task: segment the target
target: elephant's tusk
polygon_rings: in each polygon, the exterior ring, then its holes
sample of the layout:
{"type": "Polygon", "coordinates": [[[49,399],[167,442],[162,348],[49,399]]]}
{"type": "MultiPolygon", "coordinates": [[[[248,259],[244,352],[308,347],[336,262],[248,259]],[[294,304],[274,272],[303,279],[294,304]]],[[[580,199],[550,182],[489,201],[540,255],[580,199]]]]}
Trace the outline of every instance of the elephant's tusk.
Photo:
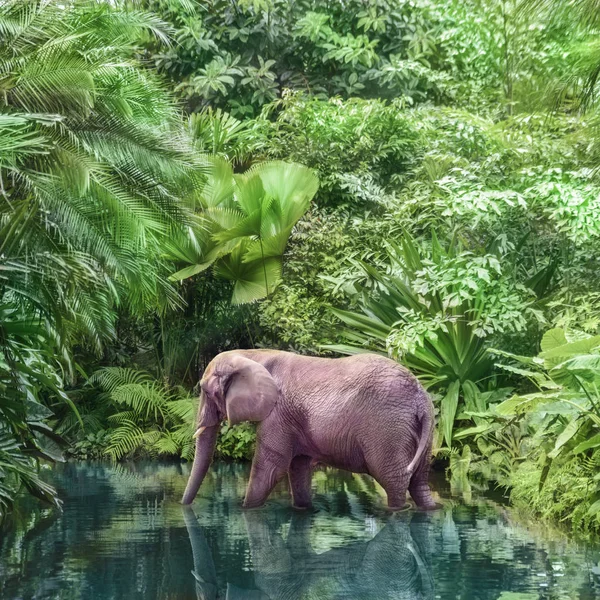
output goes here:
{"type": "Polygon", "coordinates": [[[193,434],[193,438],[198,438],[203,432],[206,428],[207,427],[201,427],[193,434]]]}

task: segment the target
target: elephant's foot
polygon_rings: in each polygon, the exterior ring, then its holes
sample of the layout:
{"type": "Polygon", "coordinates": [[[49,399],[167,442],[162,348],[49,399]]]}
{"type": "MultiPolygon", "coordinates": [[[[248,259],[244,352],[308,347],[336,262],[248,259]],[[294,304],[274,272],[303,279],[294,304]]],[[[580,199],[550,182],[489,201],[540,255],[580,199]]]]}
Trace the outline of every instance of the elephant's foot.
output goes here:
{"type": "Polygon", "coordinates": [[[242,504],[242,508],[246,510],[248,510],[260,508],[264,506],[265,502],[265,500],[261,500],[251,501],[244,500],[242,504]]]}
{"type": "Polygon", "coordinates": [[[388,505],[388,510],[389,510],[393,512],[397,512],[409,510],[412,506],[408,503],[403,504],[405,505],[399,506],[392,506],[388,505]]]}
{"type": "Polygon", "coordinates": [[[423,484],[413,488],[409,488],[409,491],[418,508],[424,510],[434,510],[440,508],[440,505],[435,502],[431,494],[428,484],[423,484]]]}
{"type": "Polygon", "coordinates": [[[421,510],[429,511],[436,510],[443,508],[441,504],[435,502],[431,496],[427,501],[421,501],[417,502],[415,499],[416,506],[421,510]]]}
{"type": "Polygon", "coordinates": [[[292,507],[297,510],[303,510],[301,511],[312,509],[313,507],[312,502],[309,502],[311,501],[299,503],[295,501],[292,503],[292,507]]]}

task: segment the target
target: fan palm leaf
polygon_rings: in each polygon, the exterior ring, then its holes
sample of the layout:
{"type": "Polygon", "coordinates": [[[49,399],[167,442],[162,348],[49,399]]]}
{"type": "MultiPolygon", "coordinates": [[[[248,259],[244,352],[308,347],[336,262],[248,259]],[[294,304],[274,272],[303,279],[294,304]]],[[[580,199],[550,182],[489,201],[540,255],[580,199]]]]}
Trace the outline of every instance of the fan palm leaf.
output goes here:
{"type": "Polygon", "coordinates": [[[283,255],[290,235],[296,223],[306,212],[318,188],[318,179],[311,170],[301,165],[275,161],[262,163],[241,174],[234,175],[231,166],[220,158],[213,157],[208,159],[215,167],[200,195],[205,227],[201,230],[190,228],[186,235],[179,237],[171,246],[170,257],[191,263],[172,275],[172,279],[183,279],[198,274],[214,263],[214,273],[235,283],[232,298],[233,303],[247,303],[267,296],[275,289],[281,278],[283,255]]]}

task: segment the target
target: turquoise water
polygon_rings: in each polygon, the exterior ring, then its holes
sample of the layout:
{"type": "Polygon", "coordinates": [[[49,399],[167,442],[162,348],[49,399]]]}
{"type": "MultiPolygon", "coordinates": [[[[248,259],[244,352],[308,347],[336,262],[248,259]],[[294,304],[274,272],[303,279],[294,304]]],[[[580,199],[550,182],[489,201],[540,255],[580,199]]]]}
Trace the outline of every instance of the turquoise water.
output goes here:
{"type": "Polygon", "coordinates": [[[185,465],[146,463],[119,465],[77,463],[59,466],[51,476],[64,498],[64,512],[30,512],[18,528],[0,540],[0,598],[73,599],[195,599],[260,600],[273,599],[491,599],[511,600],[600,598],[600,548],[578,544],[535,524],[520,522],[518,514],[484,497],[452,498],[444,481],[433,484],[444,507],[432,513],[409,511],[389,515],[372,479],[331,470],[316,472],[313,480],[315,509],[307,513],[291,510],[285,485],[281,485],[264,508],[244,512],[240,507],[248,475],[247,465],[215,464],[190,511],[179,505],[189,466],[185,465]]]}

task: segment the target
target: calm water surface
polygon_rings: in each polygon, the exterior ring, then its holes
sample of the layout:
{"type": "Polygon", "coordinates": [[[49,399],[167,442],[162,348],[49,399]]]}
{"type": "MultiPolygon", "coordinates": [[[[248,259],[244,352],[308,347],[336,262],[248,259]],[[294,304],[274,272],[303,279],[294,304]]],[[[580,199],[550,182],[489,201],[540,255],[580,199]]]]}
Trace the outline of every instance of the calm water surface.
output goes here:
{"type": "Polygon", "coordinates": [[[178,505],[190,467],[183,465],[144,463],[117,466],[81,463],[59,466],[51,476],[64,498],[64,513],[31,513],[22,527],[0,539],[0,598],[79,599],[224,599],[228,600],[307,599],[490,599],[511,600],[600,598],[600,547],[577,544],[534,524],[520,522],[517,514],[484,497],[454,498],[444,482],[434,485],[444,507],[433,513],[410,511],[389,515],[371,479],[331,470],[315,472],[313,484],[316,510],[304,513],[290,510],[287,490],[282,484],[265,508],[243,512],[240,507],[248,475],[248,466],[215,464],[191,510],[178,505]]]}

